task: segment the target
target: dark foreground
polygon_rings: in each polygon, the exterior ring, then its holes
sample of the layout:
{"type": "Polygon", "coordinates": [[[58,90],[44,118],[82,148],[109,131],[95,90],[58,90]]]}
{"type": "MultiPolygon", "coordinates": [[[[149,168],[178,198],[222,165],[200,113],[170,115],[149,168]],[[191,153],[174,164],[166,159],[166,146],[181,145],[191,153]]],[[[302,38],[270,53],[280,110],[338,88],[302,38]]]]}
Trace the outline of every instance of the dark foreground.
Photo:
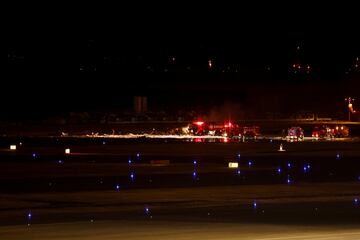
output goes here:
{"type": "Polygon", "coordinates": [[[360,239],[360,204],[358,200],[360,192],[360,142],[318,142],[284,143],[285,152],[277,152],[280,142],[214,143],[202,143],[127,140],[128,141],[101,140],[25,139],[16,151],[7,150],[9,142],[5,138],[2,142],[3,149],[0,154],[0,239],[360,239]],[[239,168],[231,169],[227,167],[229,161],[239,162],[239,168]],[[71,147],[71,155],[64,155],[65,147],[71,147]]]}

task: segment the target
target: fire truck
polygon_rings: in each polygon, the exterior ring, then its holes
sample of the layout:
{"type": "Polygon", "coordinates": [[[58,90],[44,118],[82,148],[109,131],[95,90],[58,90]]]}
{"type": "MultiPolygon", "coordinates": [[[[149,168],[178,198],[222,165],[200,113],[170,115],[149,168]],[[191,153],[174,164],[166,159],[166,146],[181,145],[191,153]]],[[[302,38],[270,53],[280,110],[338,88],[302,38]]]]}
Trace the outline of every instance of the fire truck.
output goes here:
{"type": "Polygon", "coordinates": [[[349,128],[346,126],[336,126],[334,132],[334,136],[338,138],[349,137],[349,128]]]}
{"type": "Polygon", "coordinates": [[[317,138],[321,138],[319,139],[325,138],[329,138],[333,137],[333,132],[331,128],[327,126],[323,125],[324,126],[315,126],[313,129],[312,133],[312,137],[317,138]]]}
{"type": "Polygon", "coordinates": [[[198,136],[205,135],[207,134],[207,125],[206,127],[205,122],[201,121],[196,121],[189,125],[189,129],[188,127],[190,133],[194,135],[200,135],[198,136]]]}
{"type": "Polygon", "coordinates": [[[292,140],[297,140],[295,141],[302,140],[304,139],[304,132],[302,128],[300,127],[292,127],[288,129],[288,132],[287,139],[292,140]]]}
{"type": "Polygon", "coordinates": [[[239,126],[229,121],[223,124],[210,122],[211,123],[206,123],[203,121],[197,121],[190,124],[189,129],[190,133],[194,134],[195,135],[203,135],[216,136],[231,137],[239,134],[239,126]]]}
{"type": "Polygon", "coordinates": [[[315,126],[312,132],[312,137],[317,138],[321,138],[319,139],[326,138],[339,138],[348,137],[349,135],[349,128],[345,126],[341,126],[331,127],[323,125],[324,126],[315,126]]]}
{"type": "Polygon", "coordinates": [[[193,123],[189,126],[189,130],[191,134],[198,135],[218,136],[229,137],[238,137],[251,138],[255,138],[260,135],[260,128],[257,126],[243,126],[241,127],[237,124],[235,124],[230,121],[228,121],[224,123],[217,123],[209,122],[211,123],[206,123],[203,121],[197,121],[193,123]]]}
{"type": "Polygon", "coordinates": [[[243,136],[246,138],[258,138],[256,137],[260,136],[260,127],[258,126],[244,126],[243,128],[242,126],[242,131],[241,131],[243,136]]]}

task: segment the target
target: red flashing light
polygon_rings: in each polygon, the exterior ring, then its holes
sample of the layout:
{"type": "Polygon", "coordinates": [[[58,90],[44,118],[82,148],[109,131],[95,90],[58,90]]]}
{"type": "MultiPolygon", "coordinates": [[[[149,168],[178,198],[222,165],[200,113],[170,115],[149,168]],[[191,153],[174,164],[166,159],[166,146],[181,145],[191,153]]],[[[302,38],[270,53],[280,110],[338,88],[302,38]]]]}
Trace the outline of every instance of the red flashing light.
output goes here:
{"type": "Polygon", "coordinates": [[[227,127],[231,128],[233,127],[233,124],[230,122],[226,124],[223,126],[226,128],[229,128],[227,127]]]}
{"type": "Polygon", "coordinates": [[[202,121],[198,121],[196,122],[193,123],[199,126],[201,126],[205,123],[202,121]]]}

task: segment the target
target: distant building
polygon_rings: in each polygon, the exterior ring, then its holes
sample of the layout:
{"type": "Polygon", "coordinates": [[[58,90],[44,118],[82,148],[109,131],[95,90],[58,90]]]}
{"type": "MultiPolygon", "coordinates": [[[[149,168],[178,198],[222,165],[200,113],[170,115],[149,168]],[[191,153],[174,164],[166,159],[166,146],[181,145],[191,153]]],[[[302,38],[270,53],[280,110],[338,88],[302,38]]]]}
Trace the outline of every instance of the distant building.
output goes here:
{"type": "Polygon", "coordinates": [[[147,110],[147,97],[145,96],[135,96],[134,99],[134,109],[135,113],[141,114],[139,113],[145,113],[147,110]]]}

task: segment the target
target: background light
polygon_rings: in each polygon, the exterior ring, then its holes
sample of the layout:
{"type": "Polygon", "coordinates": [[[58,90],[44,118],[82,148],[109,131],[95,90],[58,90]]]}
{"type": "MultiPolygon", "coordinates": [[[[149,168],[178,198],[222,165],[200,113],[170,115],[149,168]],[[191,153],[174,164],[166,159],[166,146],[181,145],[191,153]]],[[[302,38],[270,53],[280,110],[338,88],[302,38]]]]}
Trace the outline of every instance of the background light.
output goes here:
{"type": "Polygon", "coordinates": [[[239,166],[238,162],[229,162],[228,165],[229,168],[238,168],[238,164],[239,166]]]}

